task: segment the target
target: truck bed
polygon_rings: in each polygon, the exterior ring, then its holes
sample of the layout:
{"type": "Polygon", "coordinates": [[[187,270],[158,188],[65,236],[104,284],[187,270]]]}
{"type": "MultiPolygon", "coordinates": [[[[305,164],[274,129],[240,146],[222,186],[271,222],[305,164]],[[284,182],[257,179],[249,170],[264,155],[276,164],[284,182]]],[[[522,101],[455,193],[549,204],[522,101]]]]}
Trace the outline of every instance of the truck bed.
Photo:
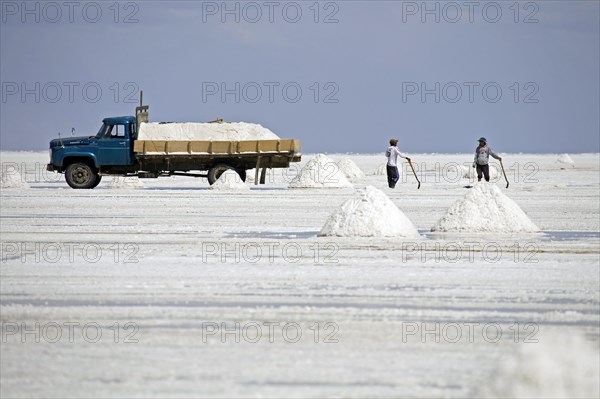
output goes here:
{"type": "Polygon", "coordinates": [[[288,168],[291,162],[297,162],[301,161],[300,146],[300,141],[292,139],[279,139],[275,140],[221,141],[134,140],[134,151],[139,170],[157,174],[167,172],[172,173],[209,170],[216,165],[225,164],[230,166],[239,172],[255,168],[288,168]]]}
{"type": "Polygon", "coordinates": [[[275,154],[292,156],[300,153],[300,141],[292,139],[282,139],[278,140],[261,140],[239,141],[162,141],[134,140],[134,153],[141,155],[195,155],[199,157],[205,156],[224,155],[242,155],[246,156],[275,154]]]}

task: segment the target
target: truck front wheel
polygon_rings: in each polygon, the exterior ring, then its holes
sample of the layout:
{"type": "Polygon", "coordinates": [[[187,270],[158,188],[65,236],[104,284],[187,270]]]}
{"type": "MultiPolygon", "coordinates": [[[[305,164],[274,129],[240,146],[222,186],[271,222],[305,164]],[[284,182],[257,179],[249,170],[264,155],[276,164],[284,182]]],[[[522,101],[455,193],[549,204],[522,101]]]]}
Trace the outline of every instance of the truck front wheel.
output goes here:
{"type": "Polygon", "coordinates": [[[94,188],[99,182],[99,176],[95,170],[89,165],[85,163],[81,162],[77,162],[72,164],[68,166],[65,172],[65,178],[69,186],[74,189],[87,189],[94,188]]]}
{"type": "Polygon", "coordinates": [[[95,182],[91,188],[93,189],[94,188],[98,186],[102,179],[102,176],[98,174],[97,173],[97,178],[95,182]]]}
{"type": "Polygon", "coordinates": [[[246,170],[238,170],[226,164],[219,164],[212,167],[208,172],[208,180],[210,185],[213,185],[220,177],[226,170],[233,170],[240,176],[241,180],[245,182],[246,178],[246,170]]]}

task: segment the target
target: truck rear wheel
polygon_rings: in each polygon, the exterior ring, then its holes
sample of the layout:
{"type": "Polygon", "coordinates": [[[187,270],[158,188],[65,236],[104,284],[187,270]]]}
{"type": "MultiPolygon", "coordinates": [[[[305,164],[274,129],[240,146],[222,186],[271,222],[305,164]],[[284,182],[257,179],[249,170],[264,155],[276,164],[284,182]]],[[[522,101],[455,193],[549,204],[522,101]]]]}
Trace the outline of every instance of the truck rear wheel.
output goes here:
{"type": "Polygon", "coordinates": [[[208,180],[210,185],[213,185],[220,177],[226,170],[234,170],[240,177],[243,182],[247,181],[246,180],[246,170],[242,170],[236,169],[229,165],[225,164],[219,164],[214,166],[209,170],[208,175],[208,180]]]}
{"type": "Polygon", "coordinates": [[[78,189],[90,189],[95,187],[99,181],[100,177],[94,169],[89,165],[85,163],[81,162],[77,162],[72,164],[68,166],[65,172],[65,178],[68,184],[71,188],[78,189]]]}

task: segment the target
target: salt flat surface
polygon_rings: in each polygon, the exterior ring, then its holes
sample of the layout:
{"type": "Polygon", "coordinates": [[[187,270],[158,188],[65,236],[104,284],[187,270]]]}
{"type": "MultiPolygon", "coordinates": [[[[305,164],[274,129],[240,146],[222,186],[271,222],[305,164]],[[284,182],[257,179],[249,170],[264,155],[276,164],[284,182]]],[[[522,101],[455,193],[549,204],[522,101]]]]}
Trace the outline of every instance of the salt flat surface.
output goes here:
{"type": "Polygon", "coordinates": [[[385,176],[371,174],[385,161],[382,155],[328,154],[333,159],[349,158],[368,175],[352,188],[288,190],[288,184],[312,155],[303,154],[303,163],[268,175],[267,184],[244,191],[209,190],[205,179],[180,177],[141,180],[141,187],[111,189],[109,176],[94,190],[71,190],[61,177],[44,171],[48,153],[0,153],[3,173],[21,173],[28,188],[0,189],[0,213],[2,250],[0,268],[0,317],[2,322],[0,397],[462,397],[475,394],[500,395],[519,391],[531,397],[547,394],[535,381],[566,388],[566,395],[597,396],[597,385],[582,376],[598,375],[593,358],[599,344],[600,175],[598,154],[569,154],[575,168],[555,162],[560,155],[502,154],[511,184],[507,190],[502,179],[495,181],[505,195],[515,202],[542,232],[530,234],[464,233],[434,233],[428,232],[454,202],[463,197],[473,182],[463,178],[463,166],[472,164],[471,154],[410,154],[422,182],[420,191],[409,168],[401,164],[401,178],[395,190],[388,189],[385,176]],[[421,232],[420,239],[316,236],[330,214],[367,184],[382,190],[421,232]],[[500,390],[495,377],[500,377],[515,390],[500,390]],[[513,366],[526,355],[527,371],[513,366]],[[581,359],[574,371],[564,359],[581,359]],[[62,326],[62,336],[56,340],[55,325],[62,326]]]}

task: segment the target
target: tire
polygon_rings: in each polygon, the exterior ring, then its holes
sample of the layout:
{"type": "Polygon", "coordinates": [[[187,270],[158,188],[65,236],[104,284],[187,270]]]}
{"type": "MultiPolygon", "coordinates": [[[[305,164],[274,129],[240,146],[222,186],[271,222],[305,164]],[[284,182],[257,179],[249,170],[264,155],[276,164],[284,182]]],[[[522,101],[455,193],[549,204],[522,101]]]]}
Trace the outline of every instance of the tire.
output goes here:
{"type": "Polygon", "coordinates": [[[89,187],[93,189],[94,188],[98,186],[102,179],[102,176],[101,175],[97,175],[97,177],[96,181],[92,187],[89,187]]]}
{"type": "Polygon", "coordinates": [[[97,173],[91,166],[86,163],[82,162],[78,162],[69,165],[66,170],[65,174],[65,178],[69,186],[74,189],[90,189],[95,187],[99,181],[100,175],[99,177],[97,173]]]}
{"type": "Polygon", "coordinates": [[[210,185],[213,185],[226,170],[234,170],[240,177],[242,181],[246,182],[246,170],[239,170],[234,168],[229,165],[225,164],[218,164],[210,168],[208,175],[208,181],[210,185]]]}
{"type": "Polygon", "coordinates": [[[244,170],[237,169],[236,171],[240,177],[243,182],[246,182],[247,174],[246,176],[246,172],[245,168],[244,170]]]}

